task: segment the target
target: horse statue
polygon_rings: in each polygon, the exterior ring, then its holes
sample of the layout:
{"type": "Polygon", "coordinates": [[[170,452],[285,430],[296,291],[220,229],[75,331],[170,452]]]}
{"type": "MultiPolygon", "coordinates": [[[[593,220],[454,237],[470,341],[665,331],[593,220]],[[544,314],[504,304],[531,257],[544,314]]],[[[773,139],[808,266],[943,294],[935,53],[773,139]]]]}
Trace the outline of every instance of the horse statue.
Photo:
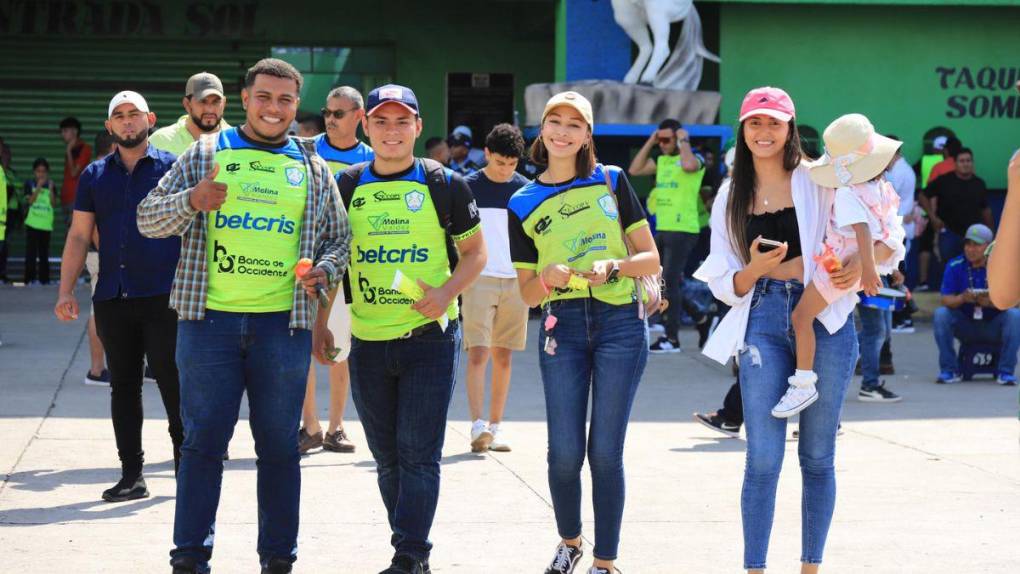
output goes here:
{"type": "Polygon", "coordinates": [[[720,64],[720,58],[704,47],[701,20],[692,0],[611,0],[615,20],[639,48],[638,55],[623,81],[630,84],[649,84],[656,88],[692,91],[696,91],[701,81],[704,58],[720,64]],[[671,23],[683,20],[681,34],[671,55],[668,44],[671,23]]]}

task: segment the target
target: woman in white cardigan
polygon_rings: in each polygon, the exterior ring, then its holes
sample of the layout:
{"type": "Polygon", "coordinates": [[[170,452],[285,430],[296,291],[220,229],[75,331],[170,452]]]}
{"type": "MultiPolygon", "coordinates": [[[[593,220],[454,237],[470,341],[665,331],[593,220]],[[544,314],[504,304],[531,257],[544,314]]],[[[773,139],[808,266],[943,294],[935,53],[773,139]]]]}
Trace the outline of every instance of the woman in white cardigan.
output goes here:
{"type": "MultiPolygon", "coordinates": [[[[704,354],[722,363],[737,356],[747,438],[747,458],[741,501],[744,541],[744,566],[750,573],[764,572],[774,512],[776,491],[785,448],[786,420],[773,417],[770,411],[786,390],[788,377],[794,372],[796,353],[790,316],[816,267],[812,257],[821,245],[834,191],[814,185],[803,162],[792,99],[778,88],[760,88],[749,92],[742,104],[732,178],[722,186],[711,211],[711,254],[694,276],[708,283],[715,297],[731,307],[704,348],[704,354]],[[762,238],[781,243],[777,248],[762,243],[762,238]]],[[[799,459],[803,477],[801,574],[818,572],[835,503],[834,450],[840,411],[859,350],[851,314],[858,300],[854,293],[831,303],[814,324],[817,343],[815,366],[821,399],[800,415],[799,459]]],[[[845,261],[843,271],[832,276],[835,285],[849,288],[861,277],[861,267],[856,255],[845,261]]]]}

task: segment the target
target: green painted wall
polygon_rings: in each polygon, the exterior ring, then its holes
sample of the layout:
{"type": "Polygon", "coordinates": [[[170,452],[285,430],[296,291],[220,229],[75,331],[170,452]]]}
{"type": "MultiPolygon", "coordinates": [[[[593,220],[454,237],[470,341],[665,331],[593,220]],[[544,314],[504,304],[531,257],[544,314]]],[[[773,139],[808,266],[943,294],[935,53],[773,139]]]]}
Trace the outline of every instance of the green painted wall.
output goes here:
{"type": "Polygon", "coordinates": [[[721,5],[721,90],[724,98],[720,121],[735,121],[743,95],[754,86],[773,85],[787,89],[796,103],[800,123],[812,125],[820,132],[838,115],[854,112],[865,113],[881,133],[894,133],[904,140],[904,154],[912,164],[920,155],[922,134],[935,125],[952,128],[965,144],[974,149],[977,171],[992,189],[1005,187],[1005,167],[1010,156],[1020,145],[1020,96],[1012,86],[1020,77],[1020,10],[1014,8],[870,6],[811,6],[736,4],[721,5]]]}
{"type": "Polygon", "coordinates": [[[261,4],[258,21],[272,44],[293,43],[307,45],[393,45],[395,49],[395,80],[414,89],[419,98],[425,125],[423,135],[445,135],[445,87],[447,72],[506,72],[515,74],[515,102],[522,115],[524,107],[523,92],[527,84],[550,81],[554,73],[555,3],[550,0],[505,2],[478,0],[453,3],[439,0],[401,1],[389,5],[367,2],[322,3],[309,0],[294,0],[261,4]]]}

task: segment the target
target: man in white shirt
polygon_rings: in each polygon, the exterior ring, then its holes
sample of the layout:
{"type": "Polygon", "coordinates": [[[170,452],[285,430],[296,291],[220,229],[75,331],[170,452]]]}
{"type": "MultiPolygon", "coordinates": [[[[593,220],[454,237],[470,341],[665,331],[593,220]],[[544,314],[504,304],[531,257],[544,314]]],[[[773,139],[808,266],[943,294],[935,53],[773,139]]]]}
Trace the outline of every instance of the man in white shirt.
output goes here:
{"type": "Polygon", "coordinates": [[[527,332],[528,308],[520,297],[516,273],[511,261],[508,231],[507,205],[511,196],[529,181],[515,170],[524,152],[524,140],[518,128],[509,124],[499,124],[487,135],[485,147],[485,167],[465,177],[479,208],[483,235],[489,255],[486,266],[477,281],[463,293],[463,345],[468,351],[467,384],[469,408],[472,421],[471,444],[472,452],[497,451],[510,451],[510,446],[500,428],[510,385],[512,351],[525,349],[527,332]],[[485,390],[485,370],[491,356],[493,364],[490,415],[488,422],[482,418],[485,390]]]}

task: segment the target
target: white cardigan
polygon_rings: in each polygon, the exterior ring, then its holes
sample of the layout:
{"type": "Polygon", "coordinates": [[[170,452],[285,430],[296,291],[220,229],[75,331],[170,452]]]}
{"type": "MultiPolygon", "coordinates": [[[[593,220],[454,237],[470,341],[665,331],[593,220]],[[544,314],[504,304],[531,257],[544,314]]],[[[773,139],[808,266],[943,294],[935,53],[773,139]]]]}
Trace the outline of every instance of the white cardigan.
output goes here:
{"type": "MultiPolygon", "coordinates": [[[[743,348],[750,311],[750,305],[754,289],[742,296],[735,294],[733,279],[735,274],[746,266],[731,244],[726,210],[730,191],[730,179],[720,187],[711,212],[711,247],[709,256],[695,273],[695,278],[706,282],[717,299],[730,306],[730,310],[720,322],[703,349],[705,355],[723,364],[743,348]]],[[[826,226],[834,200],[834,190],[815,185],[809,177],[807,167],[803,164],[794,169],[791,182],[792,196],[798,224],[803,256],[804,271],[803,284],[808,285],[817,266],[812,255],[821,252],[826,226]]],[[[819,314],[818,318],[831,334],[843,327],[859,300],[856,293],[849,293],[831,304],[819,314]]]]}

